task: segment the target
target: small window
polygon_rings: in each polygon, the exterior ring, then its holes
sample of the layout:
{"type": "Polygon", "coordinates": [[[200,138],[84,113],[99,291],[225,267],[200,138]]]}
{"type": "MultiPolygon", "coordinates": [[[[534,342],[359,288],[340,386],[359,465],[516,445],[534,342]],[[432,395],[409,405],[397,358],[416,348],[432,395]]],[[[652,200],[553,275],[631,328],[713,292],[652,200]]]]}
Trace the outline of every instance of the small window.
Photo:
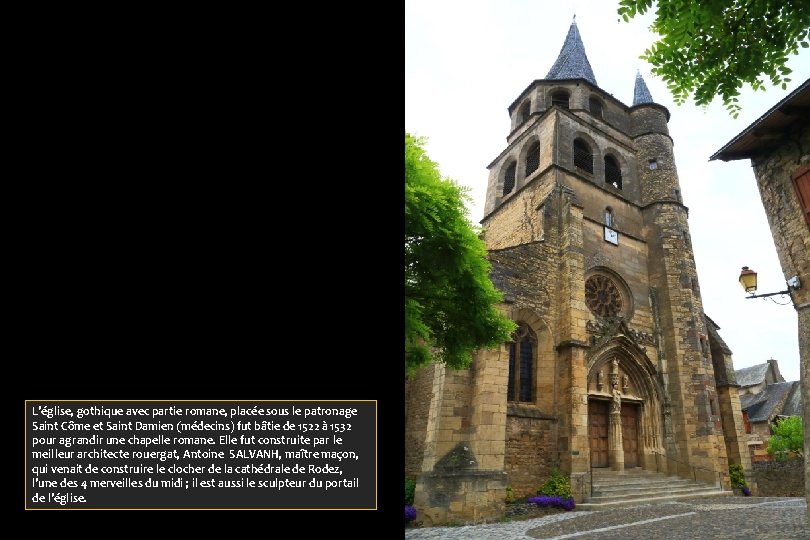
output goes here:
{"type": "Polygon", "coordinates": [[[579,169],[588,173],[593,174],[593,157],[589,145],[580,139],[575,139],[573,148],[574,158],[574,166],[579,169]]]}
{"type": "Polygon", "coordinates": [[[535,361],[535,353],[537,341],[534,332],[525,324],[520,324],[518,328],[513,335],[513,341],[507,344],[509,352],[509,367],[507,397],[508,401],[514,401],[529,402],[533,401],[533,385],[535,361]]]}
{"type": "Polygon", "coordinates": [[[810,163],[806,163],[795,172],[792,176],[794,186],[798,200],[806,221],[808,228],[810,228],[810,163]]]}
{"type": "Polygon", "coordinates": [[[654,170],[658,168],[657,161],[658,160],[652,159],[650,160],[649,161],[649,168],[650,170],[654,170]]]}
{"type": "Polygon", "coordinates": [[[540,147],[538,142],[534,142],[531,146],[526,156],[525,167],[525,177],[529,176],[536,171],[539,166],[539,155],[540,147]]]}
{"type": "Polygon", "coordinates": [[[518,125],[522,124],[529,118],[530,114],[530,102],[526,102],[519,110],[518,119],[518,125]]]}
{"type": "Polygon", "coordinates": [[[622,189],[622,175],[621,170],[615,158],[609,155],[604,157],[605,182],[619,189],[622,189]]]}
{"type": "Polygon", "coordinates": [[[605,226],[613,228],[614,226],[614,215],[613,210],[611,207],[607,207],[604,214],[605,226]]]}
{"type": "Polygon", "coordinates": [[[602,118],[603,114],[601,102],[597,99],[592,96],[589,100],[589,109],[592,115],[599,118],[602,118]]]}
{"type": "Polygon", "coordinates": [[[514,188],[515,184],[516,168],[516,163],[513,162],[507,167],[504,178],[503,191],[504,196],[512,192],[514,188]]]}
{"type": "Polygon", "coordinates": [[[560,91],[552,94],[552,106],[556,105],[562,108],[567,109],[569,108],[569,94],[566,92],[560,91]]]}

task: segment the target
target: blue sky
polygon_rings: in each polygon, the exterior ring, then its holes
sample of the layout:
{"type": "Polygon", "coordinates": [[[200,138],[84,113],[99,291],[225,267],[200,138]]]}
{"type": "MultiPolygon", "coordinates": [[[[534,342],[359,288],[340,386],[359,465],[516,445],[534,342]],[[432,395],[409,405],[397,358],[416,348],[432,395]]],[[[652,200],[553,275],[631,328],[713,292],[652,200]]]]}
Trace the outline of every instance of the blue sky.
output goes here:
{"type": "MultiPolygon", "coordinates": [[[[427,150],[444,175],[471,189],[470,219],[477,224],[482,217],[488,171],[485,166],[505,148],[510,125],[507,108],[532,81],[544,77],[558,55],[574,13],[587,55],[600,87],[624,103],[631,104],[636,70],[640,70],[655,101],[671,110],[670,127],[684,202],[690,210],[689,220],[704,309],[721,328],[720,333],[731,348],[736,370],[776,358],[785,380],[799,380],[797,315],[792,305],[777,305],[769,299],[747,299],[737,280],[741,266],[749,266],[759,273],[759,293],[784,290],[785,283],[749,160],[708,162],[710,156],[810,76],[810,49],[804,49],[787,64],[793,71],[786,90],[768,85],[766,92],[744,89],[739,99],[743,109],[736,120],[729,116],[718,99],[705,109],[691,104],[675,105],[664,83],[650,74],[649,66],[638,58],[657,37],[648,30],[653,18],[653,12],[624,24],[616,14],[618,2],[609,0],[405,0],[405,130],[428,139],[427,150]]],[[[789,302],[787,298],[775,297],[777,302],[789,302]]]]}

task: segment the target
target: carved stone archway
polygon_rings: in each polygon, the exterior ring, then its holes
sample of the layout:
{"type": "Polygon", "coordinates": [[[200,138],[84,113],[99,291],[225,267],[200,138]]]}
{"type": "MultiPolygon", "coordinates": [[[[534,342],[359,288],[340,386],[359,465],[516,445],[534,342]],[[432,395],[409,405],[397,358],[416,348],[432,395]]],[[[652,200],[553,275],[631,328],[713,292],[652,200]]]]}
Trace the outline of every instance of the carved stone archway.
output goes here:
{"type": "MultiPolygon", "coordinates": [[[[637,452],[637,462],[634,457],[632,465],[650,469],[655,469],[656,453],[663,453],[663,430],[662,421],[663,393],[655,366],[646,354],[646,349],[638,343],[638,333],[629,329],[622,319],[605,325],[607,331],[593,341],[591,350],[588,356],[588,399],[594,405],[590,408],[595,414],[603,414],[607,411],[608,466],[616,470],[624,469],[624,456],[628,451],[637,452]],[[633,441],[623,441],[622,432],[633,434],[633,441]],[[637,441],[637,447],[629,443],[637,441]]],[[[594,433],[601,431],[604,437],[604,420],[595,417],[588,420],[594,433]]],[[[595,438],[591,438],[591,446],[598,442],[595,438]]],[[[593,464],[605,467],[605,463],[593,464]]]]}

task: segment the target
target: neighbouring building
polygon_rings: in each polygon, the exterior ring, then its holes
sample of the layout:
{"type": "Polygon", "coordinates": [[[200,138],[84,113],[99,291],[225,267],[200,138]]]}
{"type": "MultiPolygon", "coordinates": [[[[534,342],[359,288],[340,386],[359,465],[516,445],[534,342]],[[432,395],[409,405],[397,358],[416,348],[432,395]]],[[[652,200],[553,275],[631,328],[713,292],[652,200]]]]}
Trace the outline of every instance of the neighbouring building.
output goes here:
{"type": "MultiPolygon", "coordinates": [[[[800,288],[790,288],[790,295],[798,316],[798,333],[803,414],[805,421],[810,417],[810,79],[808,79],[709,158],[724,160],[750,159],[785,280],[798,277],[800,288]]],[[[810,460],[805,459],[805,493],[810,493],[810,460]]],[[[804,421],[805,449],[810,448],[810,422],[804,421]]],[[[807,519],[810,523],[810,497],[807,499],[807,519]]]]}
{"type": "Polygon", "coordinates": [[[799,381],[785,381],[779,370],[777,360],[771,359],[764,363],[748,367],[734,372],[739,387],[740,402],[748,445],[753,463],[774,459],[767,452],[768,439],[771,435],[771,425],[786,416],[802,416],[801,403],[801,386],[799,381]]]}
{"type": "Polygon", "coordinates": [[[406,476],[416,479],[415,505],[426,524],[492,519],[502,515],[507,484],[518,496],[534,494],[557,466],[570,477],[575,498],[580,503],[589,495],[594,470],[649,470],[684,476],[729,488],[728,464],[737,463],[752,477],[731,353],[718,334],[719,326],[704,315],[690,232],[668,128],[669,110],[654,101],[641,75],[637,73],[631,105],[625,104],[598,85],[574,21],[558,57],[545,78],[533,81],[508,108],[512,126],[503,151],[490,162],[483,228],[494,283],[504,294],[503,310],[519,325],[511,341],[496,349],[477,352],[470,369],[457,371],[438,365],[427,366],[406,382],[406,476]]]}

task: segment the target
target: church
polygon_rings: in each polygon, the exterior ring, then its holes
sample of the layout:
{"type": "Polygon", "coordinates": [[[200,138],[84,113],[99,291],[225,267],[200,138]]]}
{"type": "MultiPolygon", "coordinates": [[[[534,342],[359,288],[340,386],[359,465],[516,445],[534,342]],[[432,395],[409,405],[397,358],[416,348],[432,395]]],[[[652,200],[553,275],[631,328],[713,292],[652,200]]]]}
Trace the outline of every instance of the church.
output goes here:
{"type": "Polygon", "coordinates": [[[478,351],[467,370],[452,370],[440,364],[427,365],[406,381],[405,477],[416,481],[414,505],[426,525],[491,520],[503,516],[507,486],[516,497],[534,495],[556,467],[569,477],[576,503],[590,502],[596,479],[610,473],[619,479],[646,472],[687,479],[724,493],[730,491],[729,464],[741,464],[752,486],[751,469],[731,352],[718,333],[719,326],[704,313],[688,223],[688,209],[683,202],[668,124],[670,112],[653,99],[641,75],[636,74],[632,105],[626,105],[599,87],[574,20],[558,57],[544,78],[533,82],[507,107],[512,126],[504,149],[490,164],[482,228],[495,286],[504,294],[501,307],[518,326],[511,341],[495,349],[478,351]]]}

